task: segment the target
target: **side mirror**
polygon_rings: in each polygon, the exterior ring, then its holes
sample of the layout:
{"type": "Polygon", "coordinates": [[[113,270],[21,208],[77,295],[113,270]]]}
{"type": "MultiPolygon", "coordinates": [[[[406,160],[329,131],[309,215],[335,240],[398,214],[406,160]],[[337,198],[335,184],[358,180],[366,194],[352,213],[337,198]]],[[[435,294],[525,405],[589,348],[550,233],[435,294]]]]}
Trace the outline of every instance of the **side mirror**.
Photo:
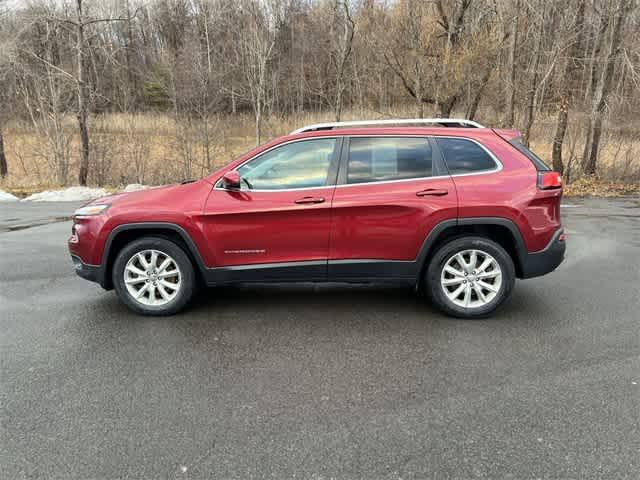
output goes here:
{"type": "Polygon", "coordinates": [[[236,171],[229,171],[223,175],[222,180],[224,188],[228,189],[232,189],[236,190],[241,188],[241,179],[240,174],[236,171]]]}

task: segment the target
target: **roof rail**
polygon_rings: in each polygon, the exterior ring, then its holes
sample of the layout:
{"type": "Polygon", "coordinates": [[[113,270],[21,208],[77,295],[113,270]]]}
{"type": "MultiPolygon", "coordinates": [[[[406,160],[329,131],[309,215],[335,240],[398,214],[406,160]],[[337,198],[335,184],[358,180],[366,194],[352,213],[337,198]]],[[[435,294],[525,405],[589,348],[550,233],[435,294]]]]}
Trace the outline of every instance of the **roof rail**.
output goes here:
{"type": "Polygon", "coordinates": [[[365,120],[338,122],[323,123],[308,125],[293,131],[291,134],[296,134],[311,131],[324,130],[342,127],[371,126],[386,125],[421,124],[434,124],[442,126],[484,128],[484,126],[474,121],[465,119],[439,118],[423,118],[421,119],[396,119],[374,120],[365,120]]]}

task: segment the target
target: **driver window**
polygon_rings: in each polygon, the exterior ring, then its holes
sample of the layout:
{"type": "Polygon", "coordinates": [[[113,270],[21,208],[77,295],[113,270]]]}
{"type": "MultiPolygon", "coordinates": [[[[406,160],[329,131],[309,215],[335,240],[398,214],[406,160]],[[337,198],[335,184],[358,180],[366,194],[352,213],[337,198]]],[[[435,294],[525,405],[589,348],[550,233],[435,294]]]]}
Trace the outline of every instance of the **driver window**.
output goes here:
{"type": "Polygon", "coordinates": [[[308,140],[290,143],[273,149],[259,156],[240,167],[238,171],[242,179],[242,189],[271,190],[320,187],[326,185],[329,168],[336,140],[335,138],[308,140]]]}

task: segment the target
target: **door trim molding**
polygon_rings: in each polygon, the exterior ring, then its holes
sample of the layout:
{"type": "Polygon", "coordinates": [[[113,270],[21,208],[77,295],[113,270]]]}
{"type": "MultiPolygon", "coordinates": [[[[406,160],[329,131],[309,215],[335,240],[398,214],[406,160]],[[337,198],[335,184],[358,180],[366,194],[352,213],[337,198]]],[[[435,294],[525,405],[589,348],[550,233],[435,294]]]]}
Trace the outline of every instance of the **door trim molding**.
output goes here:
{"type": "Polygon", "coordinates": [[[375,282],[388,283],[415,284],[417,277],[417,263],[413,261],[404,261],[369,259],[343,259],[339,260],[324,260],[285,262],[262,264],[252,264],[207,268],[205,274],[207,285],[218,285],[238,283],[289,282],[347,282],[360,283],[375,282]]]}
{"type": "Polygon", "coordinates": [[[262,264],[249,264],[226,266],[207,268],[205,272],[205,280],[208,285],[217,285],[233,283],[272,282],[320,282],[327,281],[327,260],[314,260],[310,261],[281,262],[262,264]]]}

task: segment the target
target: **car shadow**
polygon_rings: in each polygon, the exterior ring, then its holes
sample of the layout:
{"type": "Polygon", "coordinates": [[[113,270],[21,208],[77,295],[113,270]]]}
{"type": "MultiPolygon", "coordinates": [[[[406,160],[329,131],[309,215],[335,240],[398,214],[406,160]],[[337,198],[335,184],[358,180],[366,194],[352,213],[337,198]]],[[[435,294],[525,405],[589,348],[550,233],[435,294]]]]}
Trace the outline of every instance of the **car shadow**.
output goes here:
{"type": "MultiPolygon", "coordinates": [[[[197,313],[205,311],[234,309],[238,314],[245,313],[286,310],[290,312],[308,313],[311,308],[316,308],[348,312],[353,311],[362,314],[369,312],[390,311],[413,313],[431,308],[424,299],[410,288],[384,285],[361,285],[332,283],[328,284],[300,283],[298,284],[242,284],[230,286],[212,287],[200,290],[185,312],[197,313]]],[[[431,313],[435,314],[437,310],[431,309],[431,313]]]]}
{"type": "Polygon", "coordinates": [[[186,333],[192,326],[194,331],[204,335],[209,328],[228,328],[232,326],[259,324],[285,329],[309,323],[342,329],[359,328],[366,324],[379,324],[390,330],[417,328],[421,331],[425,328],[449,328],[478,330],[500,328],[507,324],[511,328],[539,328],[545,324],[553,323],[553,305],[534,289],[526,288],[520,283],[509,300],[488,318],[473,320],[466,320],[447,316],[434,307],[423,295],[416,292],[412,288],[375,284],[323,284],[301,283],[297,284],[249,284],[204,288],[199,291],[190,304],[182,311],[175,315],[167,317],[153,317],[138,315],[127,309],[114,294],[104,296],[94,308],[106,313],[106,317],[118,323],[125,321],[140,325],[146,323],[159,323],[176,326],[186,333]]]}

